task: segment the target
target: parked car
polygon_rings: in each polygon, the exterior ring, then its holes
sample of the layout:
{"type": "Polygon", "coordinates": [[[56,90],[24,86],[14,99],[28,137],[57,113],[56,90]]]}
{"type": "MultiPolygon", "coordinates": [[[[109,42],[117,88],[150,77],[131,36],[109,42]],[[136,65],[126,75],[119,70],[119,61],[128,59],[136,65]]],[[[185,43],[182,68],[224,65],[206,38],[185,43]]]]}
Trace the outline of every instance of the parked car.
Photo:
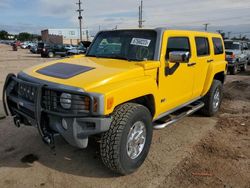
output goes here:
{"type": "Polygon", "coordinates": [[[225,43],[226,55],[226,59],[228,63],[228,69],[229,73],[233,75],[237,74],[238,71],[246,71],[247,67],[247,61],[248,61],[246,52],[247,48],[245,47],[244,46],[242,42],[230,40],[225,40],[224,43],[225,43]]]}
{"type": "Polygon", "coordinates": [[[135,172],[143,163],[147,156],[150,148],[153,133],[153,129],[162,129],[199,110],[206,116],[213,116],[218,112],[222,101],[223,85],[225,78],[227,63],[225,59],[225,53],[222,36],[218,34],[194,31],[171,30],[161,29],[116,30],[99,32],[85,57],[72,57],[64,61],[60,60],[42,64],[21,72],[16,76],[12,74],[8,75],[3,90],[4,108],[7,114],[9,109],[10,114],[14,119],[16,126],[24,125],[36,127],[44,142],[54,147],[54,134],[60,134],[70,144],[79,148],[87,148],[89,136],[95,136],[99,139],[101,159],[106,166],[115,172],[125,175],[135,172]],[[105,43],[109,49],[105,50],[105,43]],[[116,46],[115,51],[111,50],[116,46]]]}
{"type": "Polygon", "coordinates": [[[23,42],[20,47],[23,49],[30,49],[31,47],[36,45],[36,43],[32,42],[30,42],[26,41],[28,42],[23,42]]]}
{"type": "Polygon", "coordinates": [[[67,53],[68,56],[73,55],[85,54],[87,49],[86,47],[85,49],[85,47],[81,45],[82,46],[79,46],[75,49],[69,50],[67,53]]]}
{"type": "Polygon", "coordinates": [[[248,42],[244,41],[243,44],[243,46],[244,50],[245,48],[244,53],[246,53],[247,57],[247,63],[250,64],[250,42],[248,42]]]}
{"type": "Polygon", "coordinates": [[[50,46],[45,46],[42,51],[41,53],[41,57],[47,57],[52,58],[59,55],[59,56],[63,57],[67,55],[67,51],[68,51],[65,47],[64,45],[48,45],[50,46]]]}
{"type": "Polygon", "coordinates": [[[65,49],[68,50],[72,50],[77,48],[79,46],[71,45],[66,44],[65,46],[64,44],[65,49]]]}
{"type": "Polygon", "coordinates": [[[7,44],[9,44],[13,46],[13,45],[17,45],[15,46],[20,47],[21,46],[21,42],[19,41],[15,41],[11,42],[7,42],[7,44]]]}
{"type": "Polygon", "coordinates": [[[35,45],[30,48],[30,52],[36,54],[38,53],[38,47],[39,46],[35,45]]]}

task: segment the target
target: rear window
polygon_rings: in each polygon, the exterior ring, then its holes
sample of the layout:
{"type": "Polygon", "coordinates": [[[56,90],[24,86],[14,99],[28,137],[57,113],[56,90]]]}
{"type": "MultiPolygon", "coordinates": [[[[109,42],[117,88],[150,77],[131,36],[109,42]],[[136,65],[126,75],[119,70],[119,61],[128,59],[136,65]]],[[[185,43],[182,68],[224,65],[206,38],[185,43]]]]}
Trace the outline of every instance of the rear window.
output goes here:
{"type": "Polygon", "coordinates": [[[223,54],[224,52],[222,40],[219,38],[215,38],[211,39],[213,40],[214,51],[215,55],[223,54]]]}
{"type": "Polygon", "coordinates": [[[203,37],[196,37],[195,39],[197,51],[197,56],[205,56],[210,54],[209,43],[207,38],[203,37]]]}
{"type": "Polygon", "coordinates": [[[180,51],[189,52],[191,53],[190,49],[190,45],[189,40],[187,37],[172,37],[168,39],[167,52],[166,56],[167,60],[169,57],[169,53],[173,51],[180,51]]]}

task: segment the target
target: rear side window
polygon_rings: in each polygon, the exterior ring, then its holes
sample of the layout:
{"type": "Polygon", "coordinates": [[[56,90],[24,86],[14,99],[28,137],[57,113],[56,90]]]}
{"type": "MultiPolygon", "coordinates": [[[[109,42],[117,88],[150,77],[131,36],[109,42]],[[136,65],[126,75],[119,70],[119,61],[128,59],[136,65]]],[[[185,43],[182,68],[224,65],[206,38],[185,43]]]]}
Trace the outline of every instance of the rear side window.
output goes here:
{"type": "Polygon", "coordinates": [[[197,51],[197,56],[205,56],[210,54],[209,43],[207,38],[203,37],[196,37],[195,39],[197,51]]]}
{"type": "Polygon", "coordinates": [[[222,41],[220,38],[215,38],[211,39],[213,40],[214,51],[215,55],[223,54],[224,52],[222,41]]]}
{"type": "Polygon", "coordinates": [[[181,51],[190,52],[191,54],[190,47],[189,38],[187,37],[172,37],[168,39],[167,52],[166,56],[167,60],[169,57],[169,53],[173,51],[181,51]]]}

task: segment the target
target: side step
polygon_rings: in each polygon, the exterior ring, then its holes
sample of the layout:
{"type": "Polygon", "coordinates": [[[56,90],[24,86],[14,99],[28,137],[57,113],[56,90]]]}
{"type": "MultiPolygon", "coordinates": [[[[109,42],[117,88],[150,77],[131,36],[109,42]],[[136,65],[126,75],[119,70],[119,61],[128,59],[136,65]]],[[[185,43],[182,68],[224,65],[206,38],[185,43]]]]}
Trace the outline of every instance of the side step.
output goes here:
{"type": "Polygon", "coordinates": [[[162,129],[174,123],[175,123],[183,118],[192,114],[197,111],[203,107],[204,107],[204,103],[201,101],[197,101],[177,111],[170,114],[165,117],[161,118],[160,120],[156,120],[154,123],[154,129],[158,129],[156,130],[162,129]]]}

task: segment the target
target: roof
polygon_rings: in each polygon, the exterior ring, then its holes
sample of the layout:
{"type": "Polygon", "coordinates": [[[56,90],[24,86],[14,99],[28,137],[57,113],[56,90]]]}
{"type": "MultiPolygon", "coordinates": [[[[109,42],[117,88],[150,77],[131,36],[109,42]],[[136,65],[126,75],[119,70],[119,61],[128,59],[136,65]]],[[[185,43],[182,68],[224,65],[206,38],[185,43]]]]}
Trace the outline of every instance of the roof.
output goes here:
{"type": "MultiPolygon", "coordinates": [[[[141,28],[143,29],[135,28],[130,29],[132,28],[125,29],[127,28],[121,29],[117,29],[117,30],[118,31],[129,30],[154,30],[158,32],[162,33],[166,31],[170,31],[178,33],[179,32],[186,32],[198,35],[202,35],[206,34],[213,35],[222,36],[219,33],[213,32],[200,31],[190,30],[174,29],[169,29],[165,27],[160,27],[156,28],[141,28]]],[[[108,31],[117,31],[113,30],[106,30],[108,31]]]]}

